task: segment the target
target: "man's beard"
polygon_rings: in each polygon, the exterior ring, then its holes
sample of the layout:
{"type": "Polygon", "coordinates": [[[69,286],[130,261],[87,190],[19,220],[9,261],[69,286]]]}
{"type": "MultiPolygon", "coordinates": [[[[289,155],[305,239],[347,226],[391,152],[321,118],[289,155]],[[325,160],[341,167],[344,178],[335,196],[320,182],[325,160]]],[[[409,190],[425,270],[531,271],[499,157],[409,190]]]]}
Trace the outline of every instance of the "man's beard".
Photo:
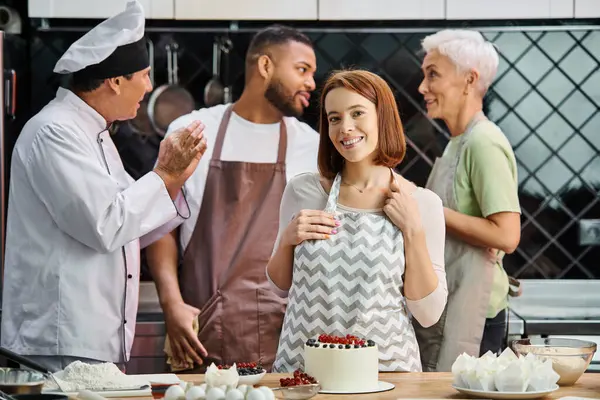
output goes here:
{"type": "Polygon", "coordinates": [[[295,117],[297,118],[302,116],[303,112],[302,108],[299,109],[294,106],[294,95],[290,96],[286,94],[283,86],[279,80],[276,80],[270,83],[265,93],[265,98],[275,107],[286,117],[295,117]]]}

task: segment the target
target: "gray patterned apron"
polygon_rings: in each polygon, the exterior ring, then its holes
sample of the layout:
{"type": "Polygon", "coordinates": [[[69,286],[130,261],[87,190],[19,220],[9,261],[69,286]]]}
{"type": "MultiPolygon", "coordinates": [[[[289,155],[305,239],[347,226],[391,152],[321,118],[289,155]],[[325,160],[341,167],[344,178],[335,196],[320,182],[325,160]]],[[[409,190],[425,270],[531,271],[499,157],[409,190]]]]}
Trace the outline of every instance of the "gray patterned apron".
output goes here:
{"type": "MultiPolygon", "coordinates": [[[[425,329],[415,320],[413,322],[420,348],[423,370],[427,372],[449,372],[456,358],[464,352],[470,355],[478,357],[490,298],[495,260],[488,254],[487,249],[470,245],[465,242],[447,234],[445,245],[445,270],[447,275],[448,291],[447,306],[437,324],[425,329]]],[[[443,157],[436,160],[426,186],[440,197],[444,206],[453,210],[458,210],[454,183],[456,170],[462,150],[473,128],[478,122],[486,119],[482,112],[473,118],[460,138],[456,156],[452,158],[443,157]]]]}
{"type": "Polygon", "coordinates": [[[303,351],[304,343],[322,333],[343,336],[350,334],[374,340],[379,348],[379,371],[422,371],[418,346],[403,294],[403,277],[405,269],[404,244],[402,232],[383,214],[337,211],[337,204],[342,176],[338,174],[333,182],[325,211],[336,215],[341,224],[336,234],[325,240],[312,240],[303,242],[295,248],[292,285],[274,366],[274,372],[291,372],[298,368],[304,369],[303,351]]]}

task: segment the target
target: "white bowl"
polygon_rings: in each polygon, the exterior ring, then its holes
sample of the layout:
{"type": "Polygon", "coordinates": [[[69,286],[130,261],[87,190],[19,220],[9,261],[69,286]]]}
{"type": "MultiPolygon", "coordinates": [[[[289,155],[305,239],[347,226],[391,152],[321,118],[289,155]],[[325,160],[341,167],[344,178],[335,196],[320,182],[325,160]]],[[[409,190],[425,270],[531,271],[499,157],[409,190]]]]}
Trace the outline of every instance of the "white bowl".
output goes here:
{"type": "Polygon", "coordinates": [[[259,374],[247,375],[242,376],[242,375],[239,376],[239,380],[238,385],[247,385],[252,386],[257,384],[262,380],[266,373],[266,370],[262,369],[263,372],[259,374]]]}

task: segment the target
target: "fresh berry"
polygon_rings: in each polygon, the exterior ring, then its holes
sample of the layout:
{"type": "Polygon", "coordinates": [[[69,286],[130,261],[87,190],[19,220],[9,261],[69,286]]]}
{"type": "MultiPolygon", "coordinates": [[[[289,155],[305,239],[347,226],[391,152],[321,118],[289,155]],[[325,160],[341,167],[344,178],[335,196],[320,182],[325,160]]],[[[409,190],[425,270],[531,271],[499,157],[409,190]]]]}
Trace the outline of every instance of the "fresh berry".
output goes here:
{"type": "MultiPolygon", "coordinates": [[[[241,362],[236,364],[236,368],[240,376],[260,374],[265,370],[253,362],[241,362]]],[[[232,366],[228,365],[217,365],[217,369],[228,369],[232,366]]]]}
{"type": "Polygon", "coordinates": [[[292,378],[280,378],[280,386],[284,387],[293,386],[313,384],[318,382],[312,377],[305,373],[300,370],[295,370],[292,378]]]}
{"type": "MultiPolygon", "coordinates": [[[[358,348],[363,347],[367,345],[371,346],[372,341],[364,338],[360,338],[356,336],[348,334],[345,336],[339,336],[322,334],[318,336],[318,341],[311,339],[307,342],[308,346],[312,345],[317,348],[319,343],[330,345],[342,345],[344,346],[349,345],[354,346],[358,345],[358,348]]],[[[332,348],[331,346],[328,347],[332,348]]],[[[374,341],[373,344],[374,347],[374,341]]]]}

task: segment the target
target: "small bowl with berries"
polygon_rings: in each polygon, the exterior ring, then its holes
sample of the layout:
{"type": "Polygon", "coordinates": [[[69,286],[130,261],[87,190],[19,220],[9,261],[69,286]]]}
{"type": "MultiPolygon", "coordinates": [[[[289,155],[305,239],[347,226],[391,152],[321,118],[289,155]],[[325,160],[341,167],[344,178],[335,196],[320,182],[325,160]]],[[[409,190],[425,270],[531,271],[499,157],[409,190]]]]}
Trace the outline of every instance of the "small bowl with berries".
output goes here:
{"type": "MultiPolygon", "coordinates": [[[[250,386],[258,384],[262,380],[266,373],[266,370],[256,363],[252,362],[245,363],[245,362],[235,364],[239,376],[239,380],[238,385],[248,385],[250,386]]],[[[231,366],[223,366],[219,365],[218,368],[221,369],[227,369],[231,366]]]]}
{"type": "Polygon", "coordinates": [[[280,378],[280,387],[273,390],[285,400],[302,400],[309,399],[317,395],[320,389],[320,385],[316,379],[303,372],[300,370],[295,370],[292,378],[280,378]]]}

